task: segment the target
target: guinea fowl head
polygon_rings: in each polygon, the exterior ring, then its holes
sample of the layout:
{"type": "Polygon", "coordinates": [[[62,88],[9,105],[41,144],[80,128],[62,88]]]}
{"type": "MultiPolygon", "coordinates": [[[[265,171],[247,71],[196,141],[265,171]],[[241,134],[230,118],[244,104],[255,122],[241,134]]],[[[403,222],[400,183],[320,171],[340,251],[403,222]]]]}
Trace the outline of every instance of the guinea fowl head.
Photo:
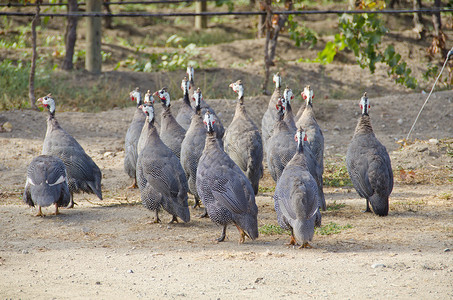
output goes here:
{"type": "Polygon", "coordinates": [[[244,88],[241,80],[239,80],[235,82],[230,84],[229,87],[233,89],[232,90],[238,94],[238,99],[242,99],[244,95],[244,88]]]}
{"type": "Polygon", "coordinates": [[[147,92],[144,97],[144,102],[143,102],[144,104],[149,103],[153,104],[154,103],[154,99],[150,91],[151,90],[147,90],[147,92]]]}
{"type": "Polygon", "coordinates": [[[41,102],[43,106],[47,108],[50,114],[53,115],[55,114],[55,102],[50,93],[47,96],[40,98],[36,101],[41,102]]]}
{"type": "Polygon", "coordinates": [[[188,66],[186,71],[188,78],[189,81],[191,85],[194,85],[194,68],[192,66],[188,66]]]}
{"type": "Polygon", "coordinates": [[[277,89],[281,87],[281,77],[279,73],[277,71],[277,73],[273,75],[273,81],[275,84],[275,86],[277,89]]]}
{"type": "Polygon", "coordinates": [[[195,101],[195,109],[198,114],[201,110],[201,103],[203,99],[203,98],[200,87],[199,89],[198,87],[197,89],[193,94],[193,101],[195,101]]]}
{"type": "Polygon", "coordinates": [[[302,151],[303,149],[303,141],[307,141],[307,136],[304,130],[303,130],[301,126],[297,131],[295,135],[295,140],[297,143],[297,147],[298,151],[302,151]]]}
{"type": "Polygon", "coordinates": [[[190,84],[188,80],[185,76],[181,83],[181,89],[183,90],[184,94],[188,94],[190,87],[191,89],[190,84]]]}
{"type": "Polygon", "coordinates": [[[364,115],[368,115],[368,113],[370,109],[370,105],[369,100],[367,96],[367,95],[366,91],[363,96],[361,98],[360,103],[360,107],[362,112],[362,116],[364,115]]]}
{"type": "Polygon", "coordinates": [[[162,102],[163,105],[167,107],[170,107],[170,96],[168,92],[166,87],[165,87],[160,90],[155,92],[154,95],[159,97],[159,98],[162,102]]]}
{"type": "Polygon", "coordinates": [[[289,104],[290,104],[292,99],[294,99],[294,95],[291,89],[287,87],[286,88],[284,91],[283,96],[285,99],[288,105],[289,104]]]}
{"type": "Polygon", "coordinates": [[[138,106],[142,104],[142,100],[140,91],[139,90],[139,86],[132,91],[130,93],[130,97],[131,101],[135,101],[137,103],[137,107],[138,106]]]}
{"type": "Polygon", "coordinates": [[[206,111],[203,122],[205,125],[207,129],[207,132],[212,134],[213,132],[214,134],[214,129],[213,125],[215,122],[213,115],[208,111],[206,111]]]}
{"type": "Polygon", "coordinates": [[[312,105],[312,101],[314,97],[314,95],[313,91],[310,86],[311,85],[307,85],[304,89],[302,93],[301,92],[302,97],[306,102],[306,104],[311,106],[312,105]]]}
{"type": "Polygon", "coordinates": [[[153,123],[154,121],[154,108],[152,104],[152,103],[147,102],[149,103],[144,103],[144,104],[140,106],[143,111],[147,117],[148,121],[148,122],[153,123]]]}

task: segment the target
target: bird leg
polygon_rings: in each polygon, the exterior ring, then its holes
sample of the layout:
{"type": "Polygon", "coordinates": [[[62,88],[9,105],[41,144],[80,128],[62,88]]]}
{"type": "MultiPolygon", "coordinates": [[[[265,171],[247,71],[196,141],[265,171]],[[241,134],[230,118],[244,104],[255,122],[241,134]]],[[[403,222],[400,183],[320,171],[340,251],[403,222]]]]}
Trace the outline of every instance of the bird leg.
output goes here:
{"type": "Polygon", "coordinates": [[[226,232],[227,225],[224,225],[221,236],[215,241],[219,242],[223,242],[225,240],[226,232]]]}
{"type": "Polygon", "coordinates": [[[59,215],[60,213],[58,209],[58,205],[59,204],[55,203],[55,211],[54,215],[59,215]]]}
{"type": "Polygon", "coordinates": [[[247,235],[243,229],[241,228],[236,224],[235,225],[237,228],[240,234],[239,244],[241,244],[245,242],[245,238],[247,235]]]}
{"type": "Polygon", "coordinates": [[[156,208],[156,219],[154,221],[155,224],[160,223],[161,223],[161,219],[160,221],[158,214],[158,210],[156,208]]]}
{"type": "Polygon", "coordinates": [[[299,248],[299,249],[306,248],[311,248],[309,249],[313,248],[308,242],[304,241],[303,243],[299,248]]]}
{"type": "Polygon", "coordinates": [[[179,222],[176,215],[173,215],[173,217],[171,221],[170,220],[169,224],[178,223],[179,223],[179,222]]]}
{"type": "Polygon", "coordinates": [[[42,213],[42,209],[41,206],[38,206],[38,213],[34,216],[44,217],[46,216],[42,213]]]}
{"type": "Polygon", "coordinates": [[[366,212],[371,212],[371,210],[369,205],[369,201],[370,200],[366,199],[366,204],[367,204],[365,212],[364,210],[363,212],[368,213],[366,212]]]}
{"type": "Polygon", "coordinates": [[[297,243],[295,239],[293,234],[291,234],[291,238],[289,243],[285,244],[289,246],[292,245],[297,245],[297,243]]]}
{"type": "Polygon", "coordinates": [[[127,189],[134,189],[138,188],[136,178],[134,178],[134,180],[131,186],[128,186],[127,189]]]}
{"type": "Polygon", "coordinates": [[[207,218],[208,216],[207,210],[206,207],[204,211],[200,216],[199,214],[199,218],[207,218]]]}
{"type": "Polygon", "coordinates": [[[194,203],[193,208],[200,207],[201,205],[200,206],[200,201],[198,197],[195,197],[195,205],[194,203]]]}
{"type": "Polygon", "coordinates": [[[69,209],[75,207],[73,206],[78,204],[74,202],[73,199],[73,195],[74,194],[70,193],[70,202],[68,206],[66,207],[69,209]]]}

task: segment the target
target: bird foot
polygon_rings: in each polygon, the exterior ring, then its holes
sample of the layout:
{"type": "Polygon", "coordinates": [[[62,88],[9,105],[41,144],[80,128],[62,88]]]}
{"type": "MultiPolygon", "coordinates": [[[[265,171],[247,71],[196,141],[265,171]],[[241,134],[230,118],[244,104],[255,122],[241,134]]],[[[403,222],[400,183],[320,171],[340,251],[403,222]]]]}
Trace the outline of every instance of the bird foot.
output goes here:
{"type": "Polygon", "coordinates": [[[315,247],[311,246],[308,242],[304,242],[299,248],[299,249],[306,248],[310,248],[311,249],[315,247]]]}
{"type": "Polygon", "coordinates": [[[133,184],[127,187],[127,189],[135,189],[139,187],[137,185],[135,181],[133,184]]]}
{"type": "Polygon", "coordinates": [[[294,237],[295,236],[291,236],[291,238],[290,242],[285,244],[285,245],[290,246],[298,245],[297,244],[297,243],[294,237]]]}
{"type": "Polygon", "coordinates": [[[363,213],[371,213],[372,212],[371,209],[367,208],[366,210],[362,210],[363,213]]]}
{"type": "Polygon", "coordinates": [[[201,207],[200,204],[200,202],[199,201],[195,201],[195,204],[191,207],[195,209],[195,208],[200,207],[201,207]]]}
{"type": "Polygon", "coordinates": [[[72,201],[71,201],[69,205],[65,208],[70,209],[74,208],[74,205],[78,205],[78,204],[72,201]]]}
{"type": "Polygon", "coordinates": [[[207,218],[208,216],[207,210],[205,210],[204,213],[203,213],[197,216],[200,218],[207,218]]]}
{"type": "Polygon", "coordinates": [[[170,224],[179,223],[179,222],[176,216],[173,216],[172,220],[168,223],[170,224]]]}
{"type": "Polygon", "coordinates": [[[38,217],[45,217],[45,216],[42,212],[38,212],[35,216],[38,217]]]}

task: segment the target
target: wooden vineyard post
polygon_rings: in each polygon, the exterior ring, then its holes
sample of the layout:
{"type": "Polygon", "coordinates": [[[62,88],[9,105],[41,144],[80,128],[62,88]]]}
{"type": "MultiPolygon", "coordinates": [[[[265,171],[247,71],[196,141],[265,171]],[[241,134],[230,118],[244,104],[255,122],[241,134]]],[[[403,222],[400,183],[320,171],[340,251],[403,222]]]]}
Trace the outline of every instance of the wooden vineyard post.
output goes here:
{"type": "MultiPolygon", "coordinates": [[[[195,16],[195,28],[198,29],[207,28],[207,16],[195,16]]],[[[196,13],[206,12],[207,10],[207,2],[204,0],[199,0],[195,2],[195,5],[196,13]]]]}
{"type": "MultiPolygon", "coordinates": [[[[97,74],[101,72],[102,59],[101,52],[101,46],[102,26],[101,17],[87,17],[87,28],[86,37],[87,41],[85,63],[85,68],[90,72],[97,74]]],[[[87,12],[94,13],[100,13],[102,6],[102,0],[86,0],[86,6],[87,12]]]]}

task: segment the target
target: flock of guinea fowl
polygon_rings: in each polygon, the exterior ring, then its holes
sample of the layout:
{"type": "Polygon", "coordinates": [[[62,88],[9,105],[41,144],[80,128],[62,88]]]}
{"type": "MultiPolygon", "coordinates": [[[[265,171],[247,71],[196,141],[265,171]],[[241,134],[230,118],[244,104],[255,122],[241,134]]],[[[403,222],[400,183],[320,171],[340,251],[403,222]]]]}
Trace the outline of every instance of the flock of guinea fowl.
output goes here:
{"type": "MultiPolygon", "coordinates": [[[[212,108],[204,101],[200,88],[195,90],[193,68],[187,67],[188,78],[183,79],[181,87],[184,92],[183,103],[175,118],[170,108],[170,96],[166,88],[142,96],[138,88],[130,93],[130,99],[137,102],[136,111],[126,134],[124,170],[135,181],[131,187],[138,187],[143,206],[155,212],[155,222],[160,222],[159,211],[165,209],[172,217],[171,222],[190,221],[188,192],[195,197],[194,207],[202,205],[206,208],[203,215],[223,227],[219,242],[225,240],[227,224],[234,224],[240,232],[240,244],[247,238],[256,239],[258,235],[256,195],[263,172],[263,159],[267,160],[268,169],[277,186],[273,197],[278,224],[291,232],[290,244],[304,248],[309,247],[314,234],[314,228],[321,225],[321,211],[326,210],[322,179],[323,167],[324,137],[313,112],[313,91],[308,85],[301,93],[306,105],[295,115],[291,108],[291,101],[294,97],[291,88],[282,89],[281,76],[277,73],[273,78],[275,89],[263,118],[260,132],[248,114],[244,100],[244,87],[240,80],[229,85],[238,96],[234,117],[226,131],[212,108]],[[159,124],[155,120],[154,103],[156,97],[163,107],[159,124]]],[[[41,207],[54,205],[56,215],[59,207],[74,207],[73,193],[86,192],[95,194],[102,200],[101,181],[102,175],[98,166],[85,152],[78,142],[60,126],[55,116],[55,101],[50,94],[37,100],[48,109],[47,130],[41,155],[33,159],[28,167],[23,202],[38,207],[38,216],[43,216],[41,207]]],[[[369,116],[370,104],[366,92],[360,99],[361,114],[347,151],[346,160],[349,175],[358,194],[366,200],[366,210],[381,216],[387,216],[389,207],[389,196],[393,187],[393,175],[389,156],[385,148],[374,135],[369,116]]]]}

